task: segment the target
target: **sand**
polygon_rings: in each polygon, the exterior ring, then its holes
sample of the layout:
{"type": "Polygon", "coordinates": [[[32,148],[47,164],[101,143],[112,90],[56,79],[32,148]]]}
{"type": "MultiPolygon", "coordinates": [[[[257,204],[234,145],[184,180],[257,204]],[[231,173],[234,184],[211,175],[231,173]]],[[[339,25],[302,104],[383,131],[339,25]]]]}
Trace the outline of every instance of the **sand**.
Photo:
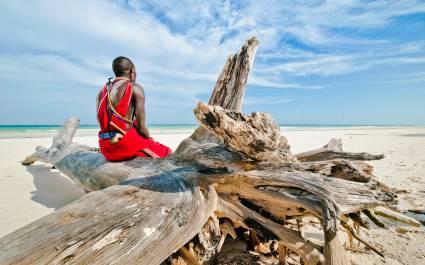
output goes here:
{"type": "MultiPolygon", "coordinates": [[[[370,162],[375,168],[375,174],[386,183],[398,189],[399,209],[403,211],[416,208],[425,209],[425,127],[345,127],[343,128],[307,128],[295,129],[283,128],[282,131],[288,139],[294,153],[300,152],[319,147],[328,142],[333,137],[342,138],[344,150],[356,152],[385,153],[386,159],[370,162]]],[[[23,166],[19,163],[25,156],[32,153],[37,145],[50,146],[51,138],[40,137],[36,138],[24,138],[0,139],[0,237],[5,235],[77,199],[84,194],[82,190],[75,186],[69,179],[47,164],[39,163],[29,167],[23,166]]],[[[425,264],[425,234],[423,228],[412,232],[398,232],[394,231],[401,224],[390,223],[390,230],[384,230],[372,225],[372,229],[362,232],[365,238],[384,251],[386,260],[368,251],[364,253],[350,252],[353,257],[354,264],[425,264]]],[[[186,130],[182,132],[174,132],[165,134],[158,132],[153,135],[157,140],[175,149],[181,140],[188,136],[191,132],[186,130]]],[[[74,141],[93,146],[97,145],[96,135],[86,132],[78,134],[74,141]]],[[[425,215],[415,215],[420,220],[425,215]]]]}

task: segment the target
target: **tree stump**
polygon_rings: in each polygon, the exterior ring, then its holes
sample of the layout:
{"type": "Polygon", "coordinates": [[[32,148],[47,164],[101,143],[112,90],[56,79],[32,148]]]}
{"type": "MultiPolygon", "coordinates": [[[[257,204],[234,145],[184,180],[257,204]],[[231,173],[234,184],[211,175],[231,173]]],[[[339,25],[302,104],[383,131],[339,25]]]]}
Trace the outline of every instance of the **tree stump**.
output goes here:
{"type": "Polygon", "coordinates": [[[69,119],[55,138],[50,148],[37,147],[36,152],[21,162],[26,165],[39,161],[49,163],[68,176],[88,193],[76,201],[0,239],[0,264],[202,264],[210,262],[220,249],[227,235],[238,236],[234,229],[244,229],[255,242],[267,248],[269,241],[278,242],[282,247],[298,254],[307,265],[317,264],[342,265],[350,263],[337,232],[353,214],[366,210],[369,214],[376,207],[386,206],[384,193],[391,192],[372,175],[372,167],[359,160],[382,159],[383,155],[343,152],[340,141],[332,140],[326,147],[296,155],[291,153],[289,144],[270,115],[264,113],[242,114],[241,109],[247,80],[259,42],[253,37],[247,41],[238,54],[229,57],[220,75],[208,104],[199,103],[194,112],[201,126],[188,138],[183,141],[172,155],[164,159],[138,158],[122,162],[110,162],[91,148],[71,141],[80,122],[75,118],[69,119]],[[312,243],[284,223],[288,220],[312,215],[322,224],[325,241],[323,246],[312,243]]]}

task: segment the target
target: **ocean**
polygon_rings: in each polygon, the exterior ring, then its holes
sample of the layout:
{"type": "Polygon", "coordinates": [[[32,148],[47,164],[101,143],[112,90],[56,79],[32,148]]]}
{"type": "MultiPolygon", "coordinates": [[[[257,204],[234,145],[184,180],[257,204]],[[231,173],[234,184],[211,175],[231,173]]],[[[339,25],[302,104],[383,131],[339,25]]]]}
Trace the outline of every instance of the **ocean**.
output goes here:
{"type": "MultiPolygon", "coordinates": [[[[0,139],[19,138],[29,138],[50,137],[54,136],[57,132],[63,125],[0,125],[0,139]]],[[[190,133],[197,128],[197,125],[178,124],[180,125],[172,124],[168,125],[152,125],[148,126],[151,133],[156,134],[179,134],[190,133]]],[[[80,125],[77,131],[77,136],[96,136],[99,130],[99,125],[80,125]]]]}
{"type": "MultiPolygon", "coordinates": [[[[55,135],[62,125],[0,125],[0,139],[19,138],[34,138],[51,137],[55,135]]],[[[325,130],[346,129],[387,128],[396,128],[407,127],[405,126],[383,125],[322,125],[300,124],[294,125],[281,125],[280,127],[282,131],[302,130],[325,130]]],[[[149,125],[148,128],[152,134],[189,134],[199,126],[195,124],[166,124],[164,125],[149,125]]],[[[99,130],[98,125],[80,125],[77,131],[77,136],[96,136],[99,130]]]]}

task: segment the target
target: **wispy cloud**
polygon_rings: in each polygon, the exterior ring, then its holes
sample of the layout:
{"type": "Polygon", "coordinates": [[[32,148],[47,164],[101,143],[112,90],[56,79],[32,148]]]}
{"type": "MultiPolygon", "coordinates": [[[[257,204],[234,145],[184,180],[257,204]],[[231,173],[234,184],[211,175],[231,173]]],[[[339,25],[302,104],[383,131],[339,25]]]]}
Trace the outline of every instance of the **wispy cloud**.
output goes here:
{"type": "Polygon", "coordinates": [[[425,82],[425,71],[420,71],[422,72],[417,72],[401,74],[388,76],[385,77],[387,83],[415,83],[424,84],[425,82]]]}
{"type": "Polygon", "coordinates": [[[247,105],[267,105],[280,104],[287,103],[293,101],[293,99],[289,98],[283,98],[269,97],[265,96],[267,97],[260,97],[262,98],[255,97],[257,98],[252,97],[248,97],[244,100],[244,104],[247,105]]]}
{"type": "MultiPolygon", "coordinates": [[[[82,98],[94,96],[99,85],[112,75],[110,63],[115,56],[124,55],[131,57],[136,63],[141,83],[145,85],[152,106],[164,106],[163,102],[169,102],[182,113],[190,108],[187,103],[205,99],[212,87],[225,60],[230,52],[235,52],[250,35],[256,35],[261,42],[253,74],[249,80],[249,86],[259,90],[267,88],[285,91],[325,88],[326,84],[305,77],[325,77],[340,76],[390,65],[421,65],[425,63],[425,42],[420,38],[396,36],[384,32],[405,16],[425,14],[425,2],[412,0],[400,1],[365,1],[359,0],[337,1],[219,1],[183,0],[178,2],[145,0],[87,1],[18,1],[3,1],[0,5],[3,14],[0,18],[0,34],[5,37],[0,39],[0,78],[8,84],[23,86],[31,96],[33,87],[43,87],[47,90],[57,90],[59,86],[63,94],[70,93],[77,86],[94,88],[88,93],[82,93],[78,102],[92,103],[93,99],[82,98]]],[[[271,99],[258,92],[258,99],[246,102],[279,102],[286,99],[271,99]]],[[[162,115],[159,111],[154,113],[158,117],[162,115]]]]}
{"type": "MultiPolygon", "coordinates": [[[[296,83],[290,83],[292,82],[287,80],[274,77],[263,78],[255,75],[254,75],[249,78],[248,84],[252,86],[256,86],[264,88],[290,89],[319,89],[324,87],[324,85],[304,85],[296,83]]],[[[272,74],[272,71],[267,72],[272,74]]]]}

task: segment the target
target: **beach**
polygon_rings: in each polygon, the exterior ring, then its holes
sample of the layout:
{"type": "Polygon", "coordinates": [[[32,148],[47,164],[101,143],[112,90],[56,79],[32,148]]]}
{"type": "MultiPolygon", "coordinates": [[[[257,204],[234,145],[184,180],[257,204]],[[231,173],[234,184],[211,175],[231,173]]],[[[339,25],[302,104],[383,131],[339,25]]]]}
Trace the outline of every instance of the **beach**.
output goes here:
{"type": "MultiPolygon", "coordinates": [[[[397,189],[398,209],[403,212],[413,209],[425,209],[425,127],[381,126],[366,126],[300,127],[282,127],[281,131],[288,139],[294,154],[323,146],[332,138],[342,138],[344,151],[378,153],[386,154],[384,159],[370,162],[374,167],[374,174],[385,183],[392,187],[397,189]]],[[[40,130],[36,132],[6,133],[0,134],[0,237],[5,235],[38,219],[83,196],[84,192],[76,186],[66,177],[49,165],[38,162],[31,166],[23,166],[19,162],[33,152],[38,145],[50,146],[55,130],[47,131],[40,130]]],[[[352,253],[355,264],[425,264],[424,248],[425,240],[423,227],[411,232],[396,232],[397,224],[390,224],[390,233],[381,236],[382,229],[372,225],[365,238],[377,243],[378,247],[384,251],[386,257],[386,261],[372,253],[352,253]]],[[[170,146],[174,151],[182,140],[189,136],[195,127],[191,126],[183,128],[153,129],[152,134],[156,140],[170,146]]],[[[96,129],[84,129],[77,133],[73,141],[97,147],[96,129]]],[[[420,220],[424,215],[410,215],[420,220]]]]}

